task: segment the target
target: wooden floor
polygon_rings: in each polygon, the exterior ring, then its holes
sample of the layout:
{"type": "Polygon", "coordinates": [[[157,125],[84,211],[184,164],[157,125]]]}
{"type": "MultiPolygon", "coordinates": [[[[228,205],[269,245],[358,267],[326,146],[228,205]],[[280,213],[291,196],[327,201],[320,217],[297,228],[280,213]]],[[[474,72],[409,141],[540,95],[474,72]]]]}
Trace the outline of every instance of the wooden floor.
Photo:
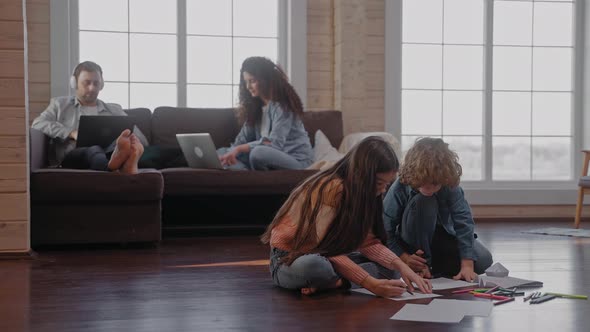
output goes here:
{"type": "MultiPolygon", "coordinates": [[[[272,286],[267,266],[268,248],[260,244],[255,236],[242,237],[166,239],[159,248],[119,248],[67,249],[39,251],[36,260],[0,261],[0,331],[12,332],[25,331],[318,331],[584,331],[590,331],[590,301],[558,299],[537,305],[530,305],[519,298],[514,302],[495,307],[489,317],[466,317],[458,324],[415,323],[389,320],[405,304],[390,300],[346,292],[325,293],[307,297],[272,286]]],[[[513,276],[544,281],[542,290],[590,295],[590,238],[573,238],[558,236],[523,234],[522,230],[545,226],[570,227],[570,223],[523,223],[513,222],[478,223],[477,228],[480,239],[491,249],[495,259],[509,268],[513,276]]],[[[477,300],[468,295],[455,295],[454,298],[477,300]]],[[[431,300],[420,300],[413,303],[427,303],[431,300]]]]}

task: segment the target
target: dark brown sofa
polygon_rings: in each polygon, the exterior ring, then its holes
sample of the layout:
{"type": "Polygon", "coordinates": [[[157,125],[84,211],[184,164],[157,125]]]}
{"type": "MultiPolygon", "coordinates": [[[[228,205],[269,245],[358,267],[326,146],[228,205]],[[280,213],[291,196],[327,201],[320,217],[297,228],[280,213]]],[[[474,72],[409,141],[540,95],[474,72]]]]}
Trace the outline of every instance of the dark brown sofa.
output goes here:
{"type": "MultiPolygon", "coordinates": [[[[39,132],[31,130],[31,232],[33,245],[71,243],[160,241],[162,229],[169,234],[182,235],[209,230],[224,231],[260,230],[270,222],[274,214],[292,189],[303,180],[317,171],[311,170],[267,171],[231,171],[194,169],[186,167],[155,170],[143,168],[138,175],[128,176],[103,172],[56,169],[47,169],[47,138],[39,132]]],[[[210,132],[217,147],[229,146],[240,129],[233,108],[222,109],[159,107],[152,113],[146,109],[134,109],[126,111],[135,117],[140,128],[152,145],[177,148],[176,133],[210,132]]],[[[314,133],[320,128],[335,147],[339,145],[343,137],[341,112],[337,111],[309,111],[304,114],[303,122],[313,142],[314,133]]]]}

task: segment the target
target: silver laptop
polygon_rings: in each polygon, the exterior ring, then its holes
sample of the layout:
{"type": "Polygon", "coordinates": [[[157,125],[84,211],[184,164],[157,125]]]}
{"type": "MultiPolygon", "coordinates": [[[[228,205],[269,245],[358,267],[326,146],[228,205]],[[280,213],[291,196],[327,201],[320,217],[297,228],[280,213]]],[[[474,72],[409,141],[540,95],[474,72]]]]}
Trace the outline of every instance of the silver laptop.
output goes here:
{"type": "Polygon", "coordinates": [[[213,141],[209,133],[191,133],[189,134],[176,134],[177,140],[181,148],[189,167],[193,168],[208,169],[225,169],[221,164],[213,141]]]}

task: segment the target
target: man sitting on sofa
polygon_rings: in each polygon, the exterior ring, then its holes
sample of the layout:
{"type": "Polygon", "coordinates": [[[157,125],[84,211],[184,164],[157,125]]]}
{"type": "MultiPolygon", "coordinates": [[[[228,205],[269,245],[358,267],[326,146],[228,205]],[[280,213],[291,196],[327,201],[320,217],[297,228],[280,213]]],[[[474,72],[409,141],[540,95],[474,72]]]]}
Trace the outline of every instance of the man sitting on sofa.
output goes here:
{"type": "Polygon", "coordinates": [[[138,174],[138,162],[144,151],[144,145],[148,144],[147,140],[137,127],[132,134],[128,128],[122,132],[115,142],[105,149],[97,145],[88,147],[76,147],[80,115],[106,115],[127,116],[120,105],[111,103],[106,103],[98,99],[98,95],[104,86],[103,73],[99,65],[90,61],[79,63],[74,69],[70,84],[72,88],[76,90],[76,95],[52,98],[49,105],[32,123],[33,128],[41,131],[51,138],[49,162],[51,166],[58,166],[66,168],[99,170],[100,171],[117,171],[128,174],[138,174]]]}

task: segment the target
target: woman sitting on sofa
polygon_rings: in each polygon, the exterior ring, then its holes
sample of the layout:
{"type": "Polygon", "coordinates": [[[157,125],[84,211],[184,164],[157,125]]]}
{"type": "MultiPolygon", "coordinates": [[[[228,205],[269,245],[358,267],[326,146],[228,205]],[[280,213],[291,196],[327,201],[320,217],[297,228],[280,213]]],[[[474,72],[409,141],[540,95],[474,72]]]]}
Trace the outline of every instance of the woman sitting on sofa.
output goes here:
{"type": "Polygon", "coordinates": [[[239,109],[244,124],[231,147],[218,149],[221,163],[231,169],[272,170],[287,169],[304,169],[313,163],[313,152],[309,138],[301,119],[303,111],[301,100],[290,83],[284,71],[270,60],[264,57],[250,57],[244,61],[240,72],[239,109]]]}

